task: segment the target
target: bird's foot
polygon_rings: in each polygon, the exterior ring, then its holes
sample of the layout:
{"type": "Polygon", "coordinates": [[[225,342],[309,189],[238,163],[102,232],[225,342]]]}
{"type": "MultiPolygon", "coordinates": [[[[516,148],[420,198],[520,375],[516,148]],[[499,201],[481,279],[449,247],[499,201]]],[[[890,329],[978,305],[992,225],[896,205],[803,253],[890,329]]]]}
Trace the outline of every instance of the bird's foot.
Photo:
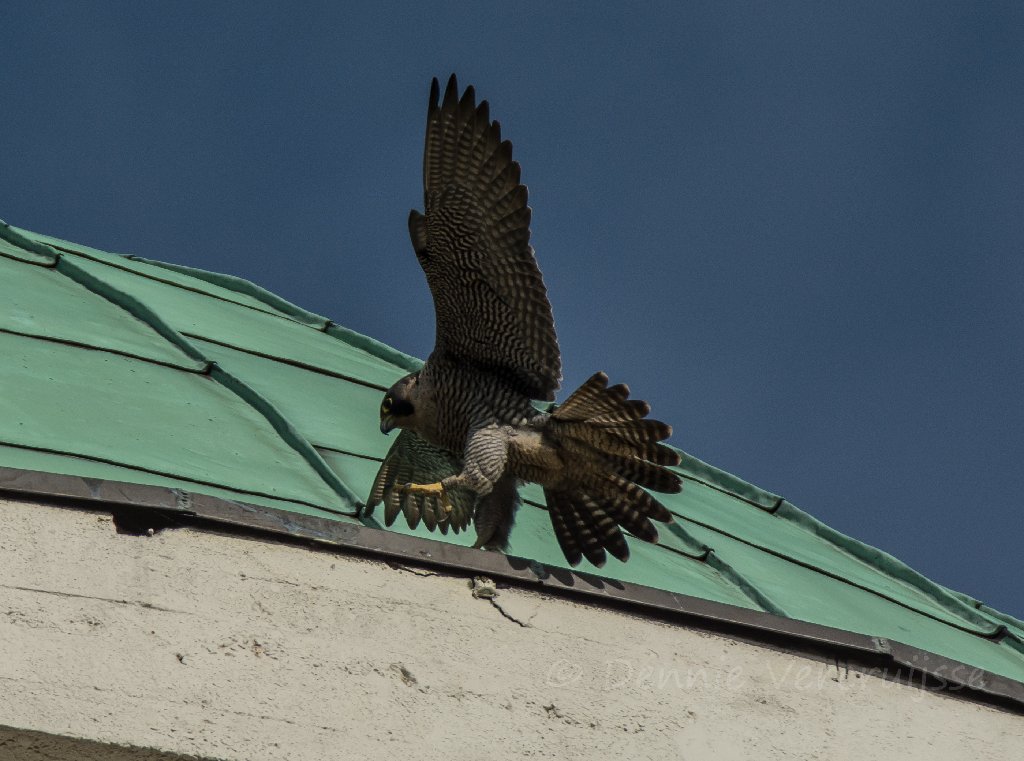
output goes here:
{"type": "Polygon", "coordinates": [[[452,505],[445,489],[441,482],[429,484],[418,484],[408,483],[403,486],[401,490],[402,494],[414,494],[437,497],[444,518],[448,517],[452,511],[452,505]]]}

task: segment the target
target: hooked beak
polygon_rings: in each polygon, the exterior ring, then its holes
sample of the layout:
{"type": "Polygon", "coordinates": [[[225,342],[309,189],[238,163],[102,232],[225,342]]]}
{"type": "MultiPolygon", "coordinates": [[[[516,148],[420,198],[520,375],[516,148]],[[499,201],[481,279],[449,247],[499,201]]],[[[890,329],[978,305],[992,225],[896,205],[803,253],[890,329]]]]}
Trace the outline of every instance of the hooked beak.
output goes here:
{"type": "Polygon", "coordinates": [[[381,433],[387,435],[395,426],[394,416],[390,415],[386,415],[381,417],[380,428],[381,433]]]}

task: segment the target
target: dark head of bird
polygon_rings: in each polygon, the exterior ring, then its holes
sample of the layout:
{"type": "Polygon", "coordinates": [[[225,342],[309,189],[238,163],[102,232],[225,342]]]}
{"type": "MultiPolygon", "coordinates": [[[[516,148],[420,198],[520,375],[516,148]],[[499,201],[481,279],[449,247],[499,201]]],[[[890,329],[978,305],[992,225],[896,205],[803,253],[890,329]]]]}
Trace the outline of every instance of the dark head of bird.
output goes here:
{"type": "Polygon", "coordinates": [[[415,410],[411,400],[418,377],[418,373],[413,373],[397,381],[386,393],[380,408],[380,429],[382,433],[387,434],[396,427],[402,428],[411,425],[415,410]]]}

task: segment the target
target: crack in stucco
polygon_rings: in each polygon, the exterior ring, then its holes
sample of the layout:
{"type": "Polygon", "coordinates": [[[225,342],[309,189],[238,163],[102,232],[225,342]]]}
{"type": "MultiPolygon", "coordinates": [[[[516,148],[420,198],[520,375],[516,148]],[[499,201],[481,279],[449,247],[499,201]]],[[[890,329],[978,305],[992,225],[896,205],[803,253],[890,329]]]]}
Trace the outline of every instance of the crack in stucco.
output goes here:
{"type": "Polygon", "coordinates": [[[398,570],[410,573],[421,577],[442,576],[442,574],[436,572],[416,569],[407,566],[392,562],[387,562],[387,565],[394,570],[398,570]]]}
{"type": "Polygon", "coordinates": [[[492,597],[490,598],[486,598],[495,609],[505,618],[515,623],[524,628],[533,628],[529,622],[523,622],[510,614],[492,597]]]}
{"type": "Polygon", "coordinates": [[[66,598],[95,600],[113,604],[133,606],[165,612],[188,614],[184,611],[163,607],[150,602],[110,598],[59,591],[39,588],[0,584],[0,587],[20,591],[41,593],[66,598]]]}

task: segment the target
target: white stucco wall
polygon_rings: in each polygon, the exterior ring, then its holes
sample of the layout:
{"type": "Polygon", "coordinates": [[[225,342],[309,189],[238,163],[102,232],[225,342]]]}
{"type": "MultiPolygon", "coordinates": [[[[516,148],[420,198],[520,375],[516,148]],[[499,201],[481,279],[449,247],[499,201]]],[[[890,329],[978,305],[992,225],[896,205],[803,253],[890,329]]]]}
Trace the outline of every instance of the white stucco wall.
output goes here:
{"type": "MultiPolygon", "coordinates": [[[[472,597],[467,580],[304,547],[178,528],[145,538],[117,535],[107,514],[0,500],[0,759],[86,758],[83,744],[61,751],[61,737],[129,745],[219,760],[385,758],[473,760],[530,756],[557,759],[915,759],[1024,759],[1024,719],[1010,713],[711,634],[522,590],[503,589],[494,602],[472,597]]],[[[125,749],[123,758],[157,758],[125,749]]]]}

